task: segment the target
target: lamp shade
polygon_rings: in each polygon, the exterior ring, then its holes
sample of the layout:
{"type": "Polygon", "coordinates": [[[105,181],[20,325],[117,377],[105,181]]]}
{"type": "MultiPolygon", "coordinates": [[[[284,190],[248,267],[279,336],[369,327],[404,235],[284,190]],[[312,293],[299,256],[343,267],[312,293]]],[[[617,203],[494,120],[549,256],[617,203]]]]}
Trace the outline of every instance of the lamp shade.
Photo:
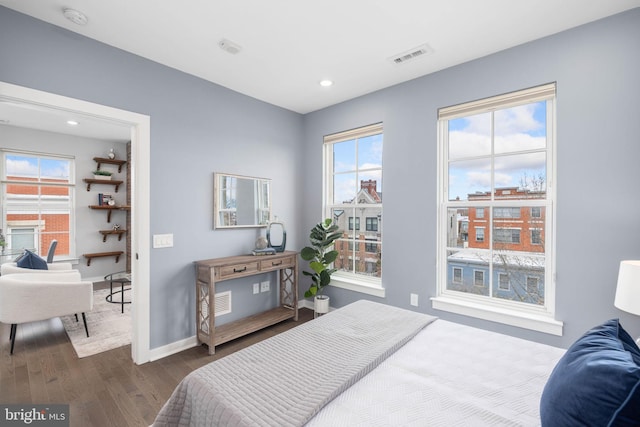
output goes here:
{"type": "Polygon", "coordinates": [[[617,286],[614,304],[617,308],[636,315],[640,315],[640,261],[630,260],[621,261],[619,270],[617,286]]]}

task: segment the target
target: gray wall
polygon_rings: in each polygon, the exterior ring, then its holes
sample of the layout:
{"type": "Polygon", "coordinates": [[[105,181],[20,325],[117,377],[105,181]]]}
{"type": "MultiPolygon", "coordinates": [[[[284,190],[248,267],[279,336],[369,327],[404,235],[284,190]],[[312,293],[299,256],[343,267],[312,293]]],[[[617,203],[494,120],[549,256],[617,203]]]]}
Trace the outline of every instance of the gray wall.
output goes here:
{"type": "MultiPolygon", "coordinates": [[[[148,115],[151,119],[151,234],[174,233],[174,248],[151,249],[150,347],[155,348],[195,335],[195,289],[194,260],[249,253],[259,233],[265,229],[213,230],[213,171],[272,178],[273,213],[287,224],[289,248],[299,248],[296,230],[300,228],[298,201],[301,158],[302,119],[300,115],[256,100],[227,89],[4,8],[0,6],[0,81],[6,82],[148,115]]],[[[251,295],[251,279],[233,283],[233,312],[216,320],[219,324],[275,304],[275,285],[269,294],[251,295]]]]}
{"type": "MultiPolygon", "coordinates": [[[[419,294],[418,310],[449,319],[560,346],[567,346],[587,329],[608,318],[620,317],[625,327],[636,336],[640,335],[640,319],[616,309],[613,305],[619,260],[640,258],[640,189],[640,169],[636,165],[640,155],[640,8],[625,13],[467,63],[331,107],[305,116],[306,170],[303,229],[309,229],[322,216],[321,201],[317,196],[322,187],[321,155],[323,135],[377,122],[384,122],[384,174],[383,284],[386,289],[386,303],[410,309],[410,292],[419,294]],[[556,337],[433,310],[428,297],[436,296],[436,149],[436,116],[438,108],[555,81],[557,85],[557,318],[565,323],[564,337],[556,337]]],[[[334,288],[329,291],[332,306],[338,307],[363,297],[356,293],[334,288]]]]}
{"type": "MultiPolygon", "coordinates": [[[[103,165],[101,169],[113,171],[117,179],[125,181],[119,188],[118,194],[113,191],[114,186],[93,185],[88,192],[82,178],[92,178],[92,172],[97,168],[93,158],[98,156],[106,157],[110,148],[114,148],[117,158],[126,158],[126,144],[112,142],[96,139],[79,137],[5,125],[0,125],[0,147],[44,153],[64,154],[75,157],[76,188],[74,201],[76,224],[76,253],[79,258],[78,263],[74,266],[86,280],[101,280],[106,274],[125,269],[125,256],[121,257],[119,263],[115,263],[114,257],[93,259],[91,266],[86,266],[86,260],[80,255],[86,253],[116,251],[126,251],[126,243],[124,238],[120,241],[114,236],[110,236],[105,243],[97,230],[108,230],[115,224],[120,224],[124,229],[126,224],[124,213],[113,212],[111,224],[107,223],[106,212],[91,210],[87,206],[97,204],[97,194],[101,192],[110,194],[115,197],[119,205],[126,205],[126,174],[124,170],[119,175],[116,168],[103,165]]],[[[65,258],[61,252],[57,250],[55,260],[65,258]]]]}
{"type": "MultiPolygon", "coordinates": [[[[640,169],[634,166],[639,157],[640,111],[640,13],[638,9],[440,72],[303,116],[263,103],[221,87],[0,7],[0,81],[16,84],[151,115],[151,234],[174,233],[175,248],[151,250],[151,349],[194,335],[194,260],[249,252],[258,234],[256,230],[212,230],[213,171],[265,177],[273,180],[273,213],[286,223],[289,250],[304,246],[309,229],[321,218],[322,135],[382,121],[385,129],[384,172],[384,285],[387,291],[386,303],[409,308],[409,293],[420,294],[419,310],[464,323],[567,347],[582,332],[602,320],[619,316],[633,335],[640,335],[639,318],[617,311],[612,305],[619,260],[639,258],[640,169]],[[429,296],[435,296],[436,174],[436,108],[550,82],[558,82],[557,317],[565,322],[565,336],[560,338],[430,310],[429,296]]],[[[234,286],[234,311],[228,319],[273,304],[273,295],[251,296],[251,280],[234,286]]],[[[365,296],[340,289],[331,289],[332,305],[340,306],[365,296]]]]}

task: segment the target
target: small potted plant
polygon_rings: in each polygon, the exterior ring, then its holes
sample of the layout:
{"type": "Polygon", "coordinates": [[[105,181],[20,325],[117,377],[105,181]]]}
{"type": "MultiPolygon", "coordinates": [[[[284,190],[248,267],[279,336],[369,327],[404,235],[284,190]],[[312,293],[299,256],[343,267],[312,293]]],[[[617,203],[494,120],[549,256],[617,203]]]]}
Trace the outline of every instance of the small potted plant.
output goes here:
{"type": "Polygon", "coordinates": [[[111,180],[112,172],[108,171],[100,170],[94,170],[93,173],[94,179],[103,180],[111,180]]]}
{"type": "Polygon", "coordinates": [[[337,224],[333,223],[332,219],[328,218],[313,227],[310,232],[310,246],[304,247],[301,252],[301,258],[309,263],[310,271],[303,271],[304,275],[311,277],[312,283],[308,290],[304,294],[305,298],[314,297],[314,315],[327,313],[329,308],[329,297],[322,294],[323,290],[331,282],[331,275],[337,270],[330,267],[337,257],[338,253],[333,247],[334,242],[342,235],[337,224]]]}

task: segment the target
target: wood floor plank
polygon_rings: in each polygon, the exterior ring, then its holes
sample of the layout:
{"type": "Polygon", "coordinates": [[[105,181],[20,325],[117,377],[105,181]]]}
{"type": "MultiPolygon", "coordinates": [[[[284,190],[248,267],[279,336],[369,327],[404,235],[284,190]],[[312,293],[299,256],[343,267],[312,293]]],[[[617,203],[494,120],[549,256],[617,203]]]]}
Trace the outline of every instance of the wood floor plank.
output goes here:
{"type": "Polygon", "coordinates": [[[82,359],[78,359],[59,318],[19,325],[14,354],[10,354],[9,325],[0,324],[0,403],[67,403],[70,407],[70,427],[149,426],[159,411],[183,377],[192,371],[241,349],[310,320],[312,316],[311,310],[301,309],[299,322],[287,321],[216,347],[216,354],[209,356],[207,346],[197,346],[160,360],[136,366],[131,360],[131,346],[126,346],[82,359]]]}

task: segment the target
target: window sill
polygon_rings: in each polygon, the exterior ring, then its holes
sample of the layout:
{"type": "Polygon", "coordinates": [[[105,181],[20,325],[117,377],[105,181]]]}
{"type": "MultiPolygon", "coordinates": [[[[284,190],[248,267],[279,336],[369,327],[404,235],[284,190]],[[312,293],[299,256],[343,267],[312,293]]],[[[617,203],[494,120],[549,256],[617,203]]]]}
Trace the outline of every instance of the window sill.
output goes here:
{"type": "Polygon", "coordinates": [[[333,275],[331,280],[330,285],[337,288],[345,289],[370,295],[382,298],[385,298],[385,289],[378,284],[366,282],[339,276],[333,275]]]}
{"type": "Polygon", "coordinates": [[[488,306],[469,301],[465,301],[455,298],[444,296],[431,298],[432,308],[435,309],[491,321],[536,331],[558,336],[562,336],[563,332],[563,322],[551,318],[540,314],[526,313],[506,308],[488,306]]]}

